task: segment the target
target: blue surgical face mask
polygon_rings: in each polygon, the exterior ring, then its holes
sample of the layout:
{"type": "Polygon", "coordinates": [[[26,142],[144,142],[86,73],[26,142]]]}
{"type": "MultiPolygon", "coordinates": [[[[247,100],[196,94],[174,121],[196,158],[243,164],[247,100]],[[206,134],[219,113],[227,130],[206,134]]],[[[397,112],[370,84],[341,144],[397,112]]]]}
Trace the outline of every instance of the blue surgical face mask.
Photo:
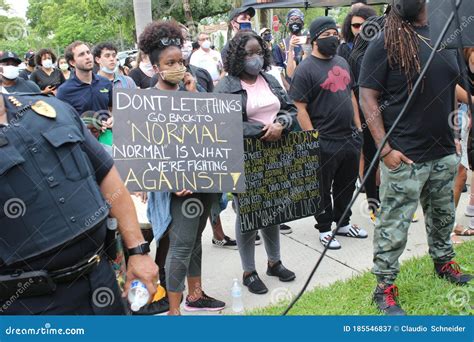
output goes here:
{"type": "Polygon", "coordinates": [[[239,24],[239,30],[251,30],[252,28],[251,23],[249,22],[245,22],[241,23],[237,23],[239,24]]]}
{"type": "Polygon", "coordinates": [[[112,70],[104,66],[105,67],[101,67],[101,71],[107,74],[115,74],[118,70],[118,64],[115,68],[115,69],[112,70]]]}

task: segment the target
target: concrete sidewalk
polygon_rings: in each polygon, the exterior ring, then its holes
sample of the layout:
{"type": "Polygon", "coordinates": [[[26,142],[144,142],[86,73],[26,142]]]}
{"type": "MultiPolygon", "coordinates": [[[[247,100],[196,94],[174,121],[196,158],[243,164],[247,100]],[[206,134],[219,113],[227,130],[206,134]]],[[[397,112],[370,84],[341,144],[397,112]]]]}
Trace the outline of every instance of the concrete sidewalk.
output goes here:
{"type": "MultiPolygon", "coordinates": [[[[283,264],[288,268],[296,273],[296,280],[289,283],[280,282],[277,278],[266,276],[266,255],[263,243],[256,247],[256,258],[257,272],[270,291],[264,295],[256,295],[249,292],[246,287],[242,285],[242,270],[238,251],[214,247],[211,242],[212,234],[212,229],[209,224],[203,234],[203,287],[205,292],[211,296],[226,302],[227,308],[221,313],[232,314],[232,305],[231,288],[234,278],[238,278],[243,288],[243,300],[245,310],[272,305],[283,299],[289,299],[300,291],[308,276],[322,252],[323,248],[318,239],[318,232],[314,227],[315,221],[312,217],[289,223],[293,230],[293,234],[281,235],[281,252],[283,264]]],[[[308,290],[318,286],[326,286],[338,280],[347,279],[369,270],[372,266],[372,242],[374,226],[367,214],[365,194],[361,194],[353,208],[352,223],[357,224],[367,230],[369,234],[368,239],[358,239],[337,237],[342,246],[341,250],[329,251],[312,280],[308,290]]],[[[428,249],[422,210],[420,205],[417,211],[419,222],[411,224],[407,248],[402,256],[402,260],[426,254],[428,249]]],[[[235,214],[229,202],[227,209],[221,213],[222,224],[226,235],[235,238],[235,214]]],[[[469,193],[463,193],[457,212],[457,222],[468,226],[469,218],[464,215],[465,208],[468,203],[469,193]]],[[[146,220],[145,205],[138,204],[137,208],[142,222],[146,220]]],[[[188,314],[183,309],[182,314],[188,314]]],[[[156,247],[152,246],[152,252],[156,247]]]]}

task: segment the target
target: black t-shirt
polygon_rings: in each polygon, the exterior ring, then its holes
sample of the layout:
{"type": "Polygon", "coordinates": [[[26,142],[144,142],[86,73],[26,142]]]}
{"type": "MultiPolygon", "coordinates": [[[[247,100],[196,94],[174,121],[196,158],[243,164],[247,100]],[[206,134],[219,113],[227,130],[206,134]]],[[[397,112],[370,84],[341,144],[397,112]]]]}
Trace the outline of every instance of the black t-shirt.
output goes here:
{"type": "Polygon", "coordinates": [[[342,57],[347,61],[349,61],[350,56],[354,44],[352,43],[341,43],[337,51],[337,54],[342,57]]]}
{"type": "MultiPolygon", "coordinates": [[[[456,152],[455,148],[453,131],[449,124],[449,117],[455,108],[455,89],[459,76],[459,68],[457,63],[456,52],[451,50],[444,50],[437,53],[426,75],[420,88],[414,96],[414,102],[397,126],[389,139],[390,145],[403,153],[415,162],[433,161],[456,152]]],[[[363,61],[359,83],[360,87],[372,89],[382,92],[379,101],[386,132],[390,129],[408,98],[409,92],[405,72],[398,67],[393,70],[388,66],[387,53],[384,47],[385,42],[383,34],[370,44],[363,61]]],[[[426,64],[432,49],[419,38],[420,58],[422,67],[426,64]]],[[[419,35],[430,38],[429,27],[415,28],[419,35]]],[[[413,83],[417,81],[415,76],[413,83]]]]}
{"type": "Polygon", "coordinates": [[[26,80],[20,77],[19,76],[16,80],[16,84],[13,86],[4,88],[10,93],[16,93],[14,92],[21,93],[40,93],[41,91],[40,89],[34,82],[26,80]]]}
{"type": "Polygon", "coordinates": [[[66,81],[63,74],[59,69],[53,69],[53,72],[49,75],[44,72],[42,68],[37,68],[31,75],[30,80],[36,83],[40,88],[42,90],[49,86],[54,86],[57,88],[66,81]]]}
{"type": "Polygon", "coordinates": [[[31,76],[32,72],[30,70],[26,69],[22,70],[19,74],[19,77],[25,80],[29,80],[31,76]]]}
{"type": "Polygon", "coordinates": [[[310,56],[301,62],[297,68],[294,75],[289,93],[294,101],[308,103],[307,109],[314,128],[319,130],[321,138],[337,139],[346,138],[352,135],[355,128],[354,121],[354,111],[352,101],[352,91],[353,81],[348,63],[341,56],[336,56],[331,59],[320,59],[314,56],[310,56]]]}
{"type": "Polygon", "coordinates": [[[148,76],[138,67],[133,69],[129,72],[128,76],[132,78],[137,86],[138,87],[142,89],[146,89],[150,87],[152,78],[148,76]]]}

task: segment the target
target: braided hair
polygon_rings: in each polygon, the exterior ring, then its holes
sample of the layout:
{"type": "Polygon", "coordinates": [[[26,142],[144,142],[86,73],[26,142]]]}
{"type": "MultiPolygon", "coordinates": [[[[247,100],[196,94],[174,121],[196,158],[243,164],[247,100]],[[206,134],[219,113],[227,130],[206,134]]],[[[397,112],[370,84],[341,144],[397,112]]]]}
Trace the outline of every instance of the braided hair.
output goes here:
{"type": "Polygon", "coordinates": [[[421,72],[421,64],[419,54],[419,43],[416,31],[415,31],[413,26],[407,21],[403,20],[393,9],[387,16],[384,27],[385,41],[385,48],[387,51],[388,61],[389,65],[392,69],[399,68],[403,69],[408,81],[408,89],[410,93],[413,88],[413,81],[416,75],[421,72]]]}

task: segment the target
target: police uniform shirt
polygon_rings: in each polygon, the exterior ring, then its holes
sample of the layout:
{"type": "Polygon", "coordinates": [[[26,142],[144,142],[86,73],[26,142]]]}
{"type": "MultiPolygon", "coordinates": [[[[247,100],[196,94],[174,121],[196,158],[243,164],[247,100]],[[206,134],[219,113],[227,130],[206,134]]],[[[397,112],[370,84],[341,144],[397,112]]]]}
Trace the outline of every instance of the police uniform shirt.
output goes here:
{"type": "MultiPolygon", "coordinates": [[[[31,109],[22,110],[25,106],[33,104],[39,100],[43,101],[54,108],[58,117],[62,115],[71,115],[79,130],[80,134],[84,137],[82,148],[89,160],[93,169],[98,187],[114,165],[113,159],[104,149],[100,143],[95,139],[83,123],[77,113],[71,106],[52,97],[48,97],[43,95],[36,95],[32,96],[15,94],[13,95],[4,94],[3,96],[7,112],[8,124],[0,124],[0,131],[18,123],[18,111],[21,110],[22,116],[31,115],[40,115],[31,109]],[[8,99],[12,95],[22,106],[15,105],[8,99]]],[[[101,229],[88,232],[81,243],[67,244],[51,259],[47,255],[27,264],[35,269],[41,269],[43,265],[48,265],[48,269],[58,269],[64,267],[70,266],[82,258],[88,253],[92,252],[98,248],[104,239],[105,230],[101,229]],[[73,254],[70,250],[74,250],[73,254]]],[[[0,134],[0,150],[7,147],[10,142],[4,139],[5,137],[0,134]]],[[[54,119],[51,119],[51,126],[55,125],[54,119]]],[[[2,262],[0,259],[0,271],[2,268],[2,262]]],[[[30,158],[26,154],[23,158],[30,158]]],[[[86,207],[90,203],[84,203],[86,207]]],[[[51,214],[55,214],[53,208],[51,214]]]]}
{"type": "Polygon", "coordinates": [[[113,86],[109,79],[93,73],[91,84],[83,83],[73,72],[70,78],[58,88],[57,98],[68,103],[81,115],[87,111],[92,111],[96,112],[106,110],[112,107],[113,86]]]}

